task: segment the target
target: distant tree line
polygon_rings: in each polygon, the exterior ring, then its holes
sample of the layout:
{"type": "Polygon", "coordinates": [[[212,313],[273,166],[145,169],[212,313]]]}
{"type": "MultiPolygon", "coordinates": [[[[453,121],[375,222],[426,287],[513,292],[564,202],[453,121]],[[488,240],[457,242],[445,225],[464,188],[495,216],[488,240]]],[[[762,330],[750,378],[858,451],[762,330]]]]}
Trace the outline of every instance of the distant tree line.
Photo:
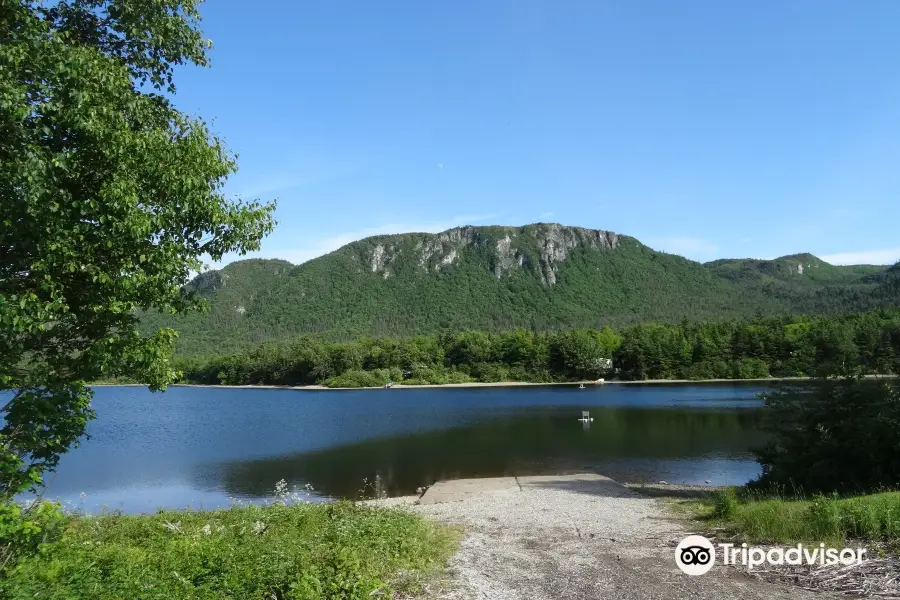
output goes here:
{"type": "Polygon", "coordinates": [[[261,384],[301,385],[318,383],[336,387],[378,386],[391,381],[411,384],[510,381],[548,382],[590,380],[610,376],[626,380],[669,379],[760,378],[900,373],[900,309],[880,309],[870,312],[831,316],[768,317],[745,321],[660,323],[637,324],[617,331],[581,329],[555,333],[518,330],[502,333],[472,331],[406,338],[367,338],[345,343],[329,343],[313,337],[302,337],[290,343],[264,344],[246,352],[202,358],[182,358],[177,365],[185,382],[234,385],[261,384]]]}

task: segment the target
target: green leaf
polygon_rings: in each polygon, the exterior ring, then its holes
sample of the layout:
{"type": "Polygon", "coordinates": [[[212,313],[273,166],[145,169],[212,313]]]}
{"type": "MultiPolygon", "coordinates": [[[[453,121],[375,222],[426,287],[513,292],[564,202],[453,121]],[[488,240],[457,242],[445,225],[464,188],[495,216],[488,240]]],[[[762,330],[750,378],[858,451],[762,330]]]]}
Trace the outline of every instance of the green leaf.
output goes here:
{"type": "Polygon", "coordinates": [[[15,277],[1,277],[4,295],[20,307],[13,312],[0,303],[0,382],[0,391],[21,390],[28,402],[14,402],[0,418],[0,494],[10,497],[38,480],[81,435],[90,417],[89,392],[82,384],[101,375],[126,376],[161,389],[176,376],[168,364],[173,347],[167,337],[139,331],[136,311],[160,306],[186,312],[201,305],[181,296],[182,276],[205,252],[195,241],[210,236],[208,249],[215,253],[240,252],[256,247],[273,226],[272,206],[257,208],[237,204],[220,193],[225,180],[237,168],[233,160],[201,121],[180,113],[172,103],[160,102],[161,89],[170,90],[175,65],[207,63],[195,0],[125,2],[121,0],[38,2],[5,2],[0,19],[0,46],[0,106],[3,158],[0,162],[0,198],[4,198],[0,234],[5,250],[2,263],[15,269],[15,277]],[[19,443],[14,453],[1,442],[15,431],[19,443]],[[134,269],[135,248],[141,249],[142,270],[134,269]],[[103,341],[114,331],[120,340],[111,346],[103,341]]]}

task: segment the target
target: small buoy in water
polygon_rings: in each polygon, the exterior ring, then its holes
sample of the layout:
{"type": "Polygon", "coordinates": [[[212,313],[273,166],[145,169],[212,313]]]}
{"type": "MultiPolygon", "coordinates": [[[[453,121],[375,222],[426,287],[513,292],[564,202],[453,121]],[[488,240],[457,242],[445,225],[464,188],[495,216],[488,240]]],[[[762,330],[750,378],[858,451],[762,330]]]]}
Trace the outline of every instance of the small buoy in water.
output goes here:
{"type": "Polygon", "coordinates": [[[585,387],[583,383],[579,385],[579,389],[585,389],[585,387]]]}

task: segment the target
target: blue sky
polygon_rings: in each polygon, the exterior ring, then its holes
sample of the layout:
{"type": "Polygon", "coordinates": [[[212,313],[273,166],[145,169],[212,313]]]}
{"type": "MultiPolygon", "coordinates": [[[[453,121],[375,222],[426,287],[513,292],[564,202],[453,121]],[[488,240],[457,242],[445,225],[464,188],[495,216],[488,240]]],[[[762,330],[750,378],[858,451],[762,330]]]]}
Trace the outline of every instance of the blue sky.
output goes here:
{"type": "Polygon", "coordinates": [[[900,257],[900,35],[900,3],[895,0],[772,0],[747,2],[644,0],[498,0],[346,2],[275,0],[255,3],[215,0],[202,6],[204,33],[213,40],[212,69],[181,68],[177,101],[182,110],[204,117],[239,157],[240,172],[228,182],[230,193],[277,200],[279,225],[258,255],[301,262],[369,234],[442,230],[456,225],[521,224],[542,221],[605,229],[634,236],[653,247],[703,261],[724,257],[773,257],[807,250],[835,263],[892,263],[900,257]]]}

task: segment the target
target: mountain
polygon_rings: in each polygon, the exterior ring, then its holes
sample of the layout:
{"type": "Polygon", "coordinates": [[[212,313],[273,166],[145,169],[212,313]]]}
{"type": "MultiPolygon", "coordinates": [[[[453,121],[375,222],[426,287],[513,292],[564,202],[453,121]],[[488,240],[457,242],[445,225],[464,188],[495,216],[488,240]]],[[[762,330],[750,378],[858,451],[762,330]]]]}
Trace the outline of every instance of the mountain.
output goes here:
{"type": "Polygon", "coordinates": [[[723,259],[706,263],[705,266],[717,275],[735,282],[744,283],[754,282],[764,284],[780,281],[795,285],[850,284],[862,282],[865,278],[884,273],[887,267],[868,265],[840,266],[832,265],[811,254],[806,253],[786,256],[770,260],[746,259],[723,259]]]}
{"type": "Polygon", "coordinates": [[[194,355],[233,351],[249,343],[315,334],[334,341],[365,336],[410,335],[460,329],[505,330],[520,327],[539,330],[629,325],[636,322],[747,317],[761,314],[820,313],[867,309],[876,304],[895,304],[900,296],[887,267],[866,266],[836,267],[806,253],[772,260],[730,259],[703,264],[652,249],[633,238],[607,231],[540,223],[521,227],[458,227],[438,234],[416,233],[368,237],[298,266],[279,260],[243,260],[198,276],[188,285],[209,300],[210,312],[179,317],[148,314],[142,318],[145,327],[171,326],[182,332],[178,353],[194,355]]]}

